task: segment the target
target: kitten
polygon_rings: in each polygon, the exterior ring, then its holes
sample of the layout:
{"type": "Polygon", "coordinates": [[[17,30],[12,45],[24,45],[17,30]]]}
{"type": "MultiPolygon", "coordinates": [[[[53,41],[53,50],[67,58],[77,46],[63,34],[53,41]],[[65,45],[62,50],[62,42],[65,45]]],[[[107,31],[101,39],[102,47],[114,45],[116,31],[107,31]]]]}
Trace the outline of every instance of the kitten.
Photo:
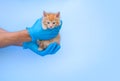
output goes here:
{"type": "MultiPolygon", "coordinates": [[[[42,26],[44,30],[48,29],[52,29],[60,25],[60,12],[56,13],[48,13],[44,11],[43,13],[42,26]]],[[[60,43],[60,35],[58,35],[58,36],[50,40],[38,40],[37,42],[39,46],[38,50],[44,50],[46,47],[47,49],[47,47],[50,43],[57,42],[59,45],[60,43]]]]}

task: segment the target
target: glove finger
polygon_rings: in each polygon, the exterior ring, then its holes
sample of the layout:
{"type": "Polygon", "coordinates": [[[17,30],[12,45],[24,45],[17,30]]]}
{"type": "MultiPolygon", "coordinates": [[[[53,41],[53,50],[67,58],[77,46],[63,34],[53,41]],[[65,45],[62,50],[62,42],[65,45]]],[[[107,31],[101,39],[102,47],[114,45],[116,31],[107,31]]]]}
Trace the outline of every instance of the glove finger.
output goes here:
{"type": "Polygon", "coordinates": [[[33,27],[39,23],[40,21],[40,19],[37,19],[33,25],[33,27]]]}
{"type": "Polygon", "coordinates": [[[49,54],[49,52],[51,49],[52,48],[56,45],[53,43],[54,44],[50,44],[45,50],[41,51],[41,55],[44,55],[42,56],[49,54]]]}
{"type": "Polygon", "coordinates": [[[50,43],[53,45],[51,49],[49,50],[49,54],[52,54],[57,45],[57,43],[55,41],[54,43],[50,43]]]}
{"type": "Polygon", "coordinates": [[[55,49],[54,49],[52,54],[54,54],[62,47],[59,45],[57,45],[55,49]]]}

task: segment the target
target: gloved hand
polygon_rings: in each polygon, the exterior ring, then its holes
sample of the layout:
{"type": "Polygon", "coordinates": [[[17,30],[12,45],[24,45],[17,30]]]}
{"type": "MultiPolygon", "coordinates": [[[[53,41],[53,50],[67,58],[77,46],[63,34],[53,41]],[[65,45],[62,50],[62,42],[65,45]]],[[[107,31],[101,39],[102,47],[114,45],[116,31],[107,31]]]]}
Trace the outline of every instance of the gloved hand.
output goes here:
{"type": "Polygon", "coordinates": [[[40,40],[48,40],[53,38],[57,36],[59,32],[59,29],[60,31],[62,24],[62,20],[61,23],[58,27],[56,27],[53,29],[51,29],[43,30],[42,25],[42,18],[41,18],[39,19],[38,19],[32,27],[28,28],[27,29],[29,34],[32,39],[32,41],[35,41],[39,39],[40,40]]]}
{"type": "Polygon", "coordinates": [[[29,42],[25,42],[24,41],[23,46],[25,49],[28,48],[37,54],[43,56],[50,54],[54,54],[60,49],[60,45],[59,45],[55,42],[50,44],[45,50],[39,51],[38,49],[39,47],[36,42],[31,42],[33,41],[29,42]]]}

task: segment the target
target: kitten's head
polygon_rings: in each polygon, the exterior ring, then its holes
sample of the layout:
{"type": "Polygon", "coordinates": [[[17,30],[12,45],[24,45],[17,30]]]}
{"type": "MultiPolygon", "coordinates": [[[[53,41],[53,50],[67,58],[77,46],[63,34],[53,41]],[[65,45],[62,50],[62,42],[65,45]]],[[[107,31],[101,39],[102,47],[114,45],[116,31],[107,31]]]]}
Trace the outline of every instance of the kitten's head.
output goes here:
{"type": "Polygon", "coordinates": [[[55,27],[60,25],[60,12],[56,13],[48,13],[44,11],[43,14],[43,21],[42,19],[43,28],[45,29],[49,28],[50,29],[55,28],[55,27]]]}

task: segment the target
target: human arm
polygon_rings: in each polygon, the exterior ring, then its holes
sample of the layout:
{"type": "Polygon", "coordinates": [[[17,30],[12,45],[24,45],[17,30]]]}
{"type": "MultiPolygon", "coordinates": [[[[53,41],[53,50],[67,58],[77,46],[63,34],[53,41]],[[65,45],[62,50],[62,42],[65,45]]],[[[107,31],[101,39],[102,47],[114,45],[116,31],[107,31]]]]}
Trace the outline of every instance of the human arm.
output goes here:
{"type": "Polygon", "coordinates": [[[3,47],[11,45],[19,44],[23,42],[31,41],[31,36],[30,38],[29,34],[27,30],[18,31],[16,32],[9,32],[2,30],[1,29],[0,36],[0,47],[3,47]],[[2,33],[2,31],[3,31],[3,32],[2,33]]]}

